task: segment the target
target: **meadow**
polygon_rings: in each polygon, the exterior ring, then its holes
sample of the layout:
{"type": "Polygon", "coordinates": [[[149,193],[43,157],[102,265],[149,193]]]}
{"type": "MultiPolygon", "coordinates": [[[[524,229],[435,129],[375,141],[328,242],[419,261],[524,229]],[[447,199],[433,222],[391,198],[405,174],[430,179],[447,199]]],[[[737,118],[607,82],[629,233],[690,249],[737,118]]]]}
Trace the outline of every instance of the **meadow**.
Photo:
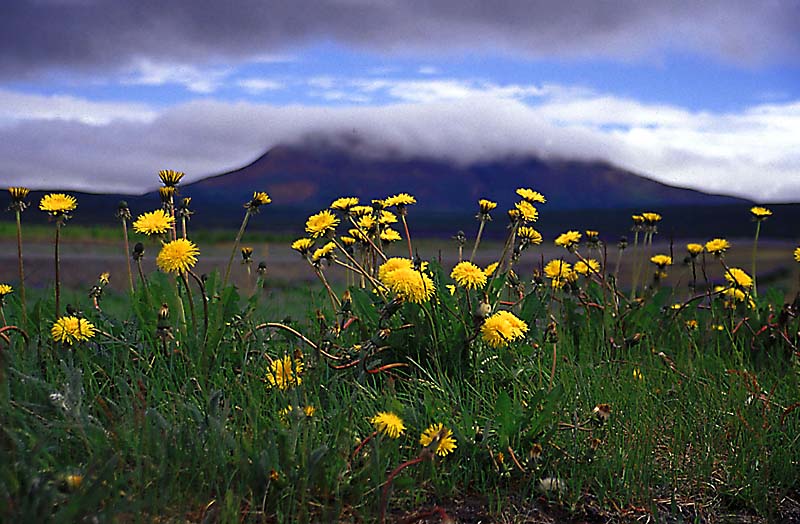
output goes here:
{"type": "Polygon", "coordinates": [[[270,196],[257,190],[244,206],[241,228],[228,238],[192,229],[190,195],[179,195],[181,173],[161,171],[161,201],[137,218],[121,206],[116,222],[70,234],[69,216],[80,213],[80,202],[58,192],[28,203],[25,188],[9,188],[16,224],[2,231],[5,260],[0,293],[0,519],[5,522],[790,522],[800,520],[800,343],[797,290],[800,246],[765,242],[771,211],[755,206],[741,221],[752,221],[753,237],[746,239],[706,238],[683,243],[661,240],[658,228],[672,219],[647,211],[632,216],[628,231],[571,231],[546,239],[534,227],[548,216],[545,196],[523,187],[509,197],[507,210],[488,200],[476,202],[476,222],[462,225],[466,235],[443,241],[414,239],[414,197],[404,193],[366,202],[344,196],[297,227],[302,237],[251,236],[247,226],[269,212],[270,196]],[[53,220],[49,227],[25,228],[25,215],[45,212],[53,220]],[[489,229],[505,234],[505,241],[481,241],[489,229]]]}

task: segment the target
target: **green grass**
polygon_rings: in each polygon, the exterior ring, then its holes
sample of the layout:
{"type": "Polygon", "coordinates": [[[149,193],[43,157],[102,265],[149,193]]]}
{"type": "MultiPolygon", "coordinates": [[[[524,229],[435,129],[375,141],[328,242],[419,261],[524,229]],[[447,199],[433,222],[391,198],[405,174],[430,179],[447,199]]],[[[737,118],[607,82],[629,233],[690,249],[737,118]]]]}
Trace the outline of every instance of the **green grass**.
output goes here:
{"type": "MultiPolygon", "coordinates": [[[[800,384],[796,309],[783,305],[783,293],[765,289],[754,303],[727,304],[699,282],[697,299],[687,303],[688,292],[649,283],[637,301],[615,296],[610,278],[582,277],[560,289],[530,276],[520,277],[521,289],[506,271],[479,290],[449,292],[450,272],[431,262],[427,269],[437,289],[432,298],[419,304],[351,286],[348,307],[334,308],[324,287],[284,287],[268,295],[240,296],[234,288],[221,289],[216,272],[206,283],[210,328],[205,331],[200,290],[192,283],[192,303],[174,277],[154,272],[133,295],[105,293],[97,310],[83,292],[65,290],[62,303],[76,304],[99,331],[90,340],[70,346],[52,342],[50,330],[54,320],[52,290],[29,290],[27,320],[23,323],[17,293],[5,298],[5,319],[27,332],[6,331],[10,345],[0,339],[0,519],[44,522],[180,520],[222,522],[374,522],[385,510],[390,521],[438,506],[456,515],[465,500],[477,500],[498,518],[521,521],[537,511],[561,511],[576,518],[632,519],[649,514],[662,521],[699,521],[731,513],[778,521],[786,516],[786,499],[797,498],[800,476],[800,384]],[[482,321],[473,315],[485,291],[495,310],[507,309],[526,322],[529,329],[504,347],[492,348],[481,335],[482,321]],[[456,451],[403,469],[393,480],[384,506],[380,498],[390,472],[400,464],[426,454],[419,442],[420,433],[435,422],[452,429],[456,451]],[[369,419],[380,411],[391,411],[402,417],[407,431],[397,440],[378,434],[354,456],[354,450],[375,431],[369,419]],[[270,385],[271,363],[287,356],[303,367],[299,382],[284,390],[270,385]],[[163,303],[170,317],[158,320],[163,303]]],[[[707,272],[720,277],[722,267],[709,256],[707,272]]]]}

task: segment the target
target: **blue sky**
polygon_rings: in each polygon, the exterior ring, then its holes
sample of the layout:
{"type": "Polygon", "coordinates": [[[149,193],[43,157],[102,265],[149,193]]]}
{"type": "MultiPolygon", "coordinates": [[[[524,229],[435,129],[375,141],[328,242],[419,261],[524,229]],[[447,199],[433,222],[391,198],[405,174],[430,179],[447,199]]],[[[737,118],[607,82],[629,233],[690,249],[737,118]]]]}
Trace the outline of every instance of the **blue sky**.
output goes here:
{"type": "Polygon", "coordinates": [[[301,141],[310,135],[358,132],[372,152],[384,150],[407,156],[427,155],[465,163],[509,155],[533,154],[545,157],[605,160],[665,182],[767,201],[799,201],[800,193],[800,2],[793,0],[766,2],[589,2],[503,1],[491,5],[477,1],[416,2],[343,0],[280,2],[242,2],[233,10],[212,1],[177,2],[158,7],[130,0],[109,5],[91,0],[12,2],[0,23],[0,171],[8,184],[25,184],[31,187],[139,192],[154,188],[154,173],[163,168],[183,169],[191,181],[245,164],[276,144],[301,141]]]}

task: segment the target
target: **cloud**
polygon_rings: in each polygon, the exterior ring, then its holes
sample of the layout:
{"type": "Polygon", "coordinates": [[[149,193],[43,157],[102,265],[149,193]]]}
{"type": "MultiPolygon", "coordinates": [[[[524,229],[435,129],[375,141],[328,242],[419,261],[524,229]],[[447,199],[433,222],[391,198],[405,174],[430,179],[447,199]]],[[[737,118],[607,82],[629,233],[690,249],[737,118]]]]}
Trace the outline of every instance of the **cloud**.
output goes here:
{"type": "Polygon", "coordinates": [[[283,89],[285,85],[278,81],[267,78],[246,78],[238,81],[237,85],[246,91],[252,94],[259,94],[267,91],[271,91],[283,89]]]}
{"type": "MultiPolygon", "coordinates": [[[[729,113],[695,112],[683,108],[642,102],[558,86],[490,86],[482,93],[474,86],[456,96],[440,88],[440,98],[411,96],[369,106],[282,106],[245,102],[225,102],[208,99],[185,103],[157,111],[144,107],[110,107],[106,104],[67,97],[65,107],[79,106],[81,114],[95,115],[93,122],[78,117],[80,111],[61,109],[61,118],[48,118],[48,108],[61,107],[49,97],[31,97],[26,111],[17,113],[0,127],[0,154],[5,182],[39,188],[142,192],[155,187],[157,170],[167,168],[185,170],[190,181],[245,165],[276,144],[301,142],[310,136],[355,137],[363,155],[424,156],[447,159],[463,164],[513,155],[537,155],[544,158],[603,160],[668,183],[768,201],[800,201],[800,101],[759,105],[729,113]],[[519,94],[538,93],[532,97],[519,94]]],[[[352,97],[375,85],[342,92],[352,97]]],[[[0,90],[0,101],[17,96],[0,90]]],[[[322,84],[336,90],[337,78],[322,84]]],[[[390,92],[392,87],[380,83],[379,89],[390,92]]]]}
{"type": "Polygon", "coordinates": [[[22,120],[65,121],[73,121],[92,126],[103,126],[115,121],[149,122],[155,119],[158,113],[145,104],[135,103],[96,102],[73,96],[63,95],[41,95],[22,93],[0,89],[0,126],[7,126],[22,120]]]}
{"type": "Polygon", "coordinates": [[[476,42],[491,42],[489,51],[505,51],[531,57],[606,57],[628,59],[656,56],[668,48],[721,57],[735,63],[796,61],[800,53],[800,2],[796,0],[724,0],[643,2],[639,0],[607,2],[528,0],[505,0],[489,4],[483,0],[401,1],[305,0],[269,2],[244,0],[233,7],[217,0],[190,0],[162,2],[82,0],[78,2],[13,0],[4,4],[0,25],[0,78],[32,77],[50,71],[84,72],[113,71],[130,72],[142,63],[199,65],[275,59],[305,45],[332,41],[359,48],[387,52],[423,51],[437,55],[476,49],[476,42]]]}

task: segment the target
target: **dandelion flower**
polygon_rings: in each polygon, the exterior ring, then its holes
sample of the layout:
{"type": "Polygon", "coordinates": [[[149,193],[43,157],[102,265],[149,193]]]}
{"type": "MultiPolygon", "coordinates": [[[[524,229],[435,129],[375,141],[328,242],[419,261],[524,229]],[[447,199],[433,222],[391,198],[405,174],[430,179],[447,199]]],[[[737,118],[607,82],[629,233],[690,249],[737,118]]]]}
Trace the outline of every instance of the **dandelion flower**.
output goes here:
{"type": "Polygon", "coordinates": [[[394,206],[399,208],[414,204],[416,204],[416,199],[412,196],[406,193],[401,193],[387,198],[383,201],[384,207],[390,207],[394,206]]]}
{"type": "Polygon", "coordinates": [[[726,280],[732,284],[738,287],[747,289],[751,287],[753,283],[753,279],[743,270],[739,268],[733,267],[727,270],[725,274],[726,280]]]}
{"type": "Polygon", "coordinates": [[[196,265],[199,250],[195,244],[187,239],[179,238],[163,245],[161,250],[158,255],[156,261],[157,266],[163,271],[167,273],[179,273],[187,271],[196,265]]]}
{"type": "Polygon", "coordinates": [[[703,250],[704,249],[703,245],[696,243],[691,243],[687,244],[686,248],[691,257],[694,258],[700,254],[703,250]]]}
{"type": "Polygon", "coordinates": [[[490,264],[484,269],[484,274],[485,274],[487,278],[494,274],[494,273],[499,265],[499,262],[494,262],[490,264]]]}
{"type": "Polygon", "coordinates": [[[641,215],[644,221],[649,225],[653,225],[662,220],[662,216],[660,214],[651,212],[646,212],[641,215]]]}
{"type": "Polygon", "coordinates": [[[377,222],[373,215],[364,215],[358,218],[357,223],[358,227],[365,231],[369,231],[373,230],[376,226],[377,222]]]}
{"type": "Polygon", "coordinates": [[[650,261],[661,269],[663,269],[665,266],[672,265],[672,259],[670,256],[662,254],[658,254],[651,257],[650,261]]]}
{"type": "Polygon", "coordinates": [[[71,345],[77,342],[88,340],[95,335],[95,327],[88,320],[71,316],[63,316],[56,320],[51,328],[51,335],[54,341],[64,343],[71,345]]]}
{"type": "Polygon", "coordinates": [[[487,280],[487,276],[481,268],[469,261],[462,261],[455,266],[452,271],[450,276],[455,280],[458,285],[467,289],[474,289],[485,286],[487,280]]]}
{"type": "Polygon", "coordinates": [[[335,200],[331,203],[330,208],[331,209],[347,214],[351,209],[359,204],[359,199],[356,197],[343,197],[335,200]]]}
{"type": "Polygon", "coordinates": [[[62,215],[74,210],[78,206],[75,197],[61,193],[52,193],[44,196],[41,200],[39,205],[40,209],[54,216],[62,215]]]}
{"type": "Polygon", "coordinates": [[[758,221],[762,221],[766,219],[772,215],[772,211],[764,207],[756,206],[750,209],[750,212],[754,220],[758,221]]]}
{"type": "Polygon", "coordinates": [[[350,214],[355,217],[360,217],[367,214],[372,214],[373,210],[372,206],[360,205],[356,205],[350,209],[350,214]]]}
{"type": "Polygon", "coordinates": [[[379,215],[378,219],[378,223],[382,225],[387,225],[397,223],[398,219],[396,215],[390,211],[382,210],[379,215]]]}
{"type": "Polygon", "coordinates": [[[380,239],[385,242],[393,242],[401,240],[401,236],[399,232],[390,228],[385,229],[380,235],[380,239]]]}
{"type": "Polygon", "coordinates": [[[544,273],[547,277],[552,279],[561,278],[567,275],[572,272],[572,268],[571,264],[559,259],[555,259],[548,262],[544,267],[544,273]]]}
{"type": "Polygon", "coordinates": [[[795,261],[800,262],[800,247],[797,247],[794,251],[793,253],[795,261]]]}
{"type": "Polygon", "coordinates": [[[730,248],[730,243],[725,239],[720,238],[716,238],[706,242],[705,247],[706,251],[714,255],[718,256],[724,253],[728,249],[730,248]]]}
{"type": "Polygon", "coordinates": [[[303,362],[299,360],[293,360],[287,354],[283,357],[272,361],[270,368],[267,374],[267,380],[272,387],[276,387],[281,390],[285,390],[298,385],[302,382],[300,374],[303,370],[303,362]]]}
{"type": "Polygon", "coordinates": [[[177,185],[183,177],[185,173],[181,172],[172,170],[161,170],[158,174],[159,178],[164,185],[168,187],[173,187],[177,185]]]}
{"type": "Polygon", "coordinates": [[[431,278],[426,274],[411,267],[402,267],[388,273],[382,281],[387,287],[399,297],[409,302],[416,303],[422,303],[430,299],[433,295],[435,291],[435,285],[431,278]]]}
{"type": "Polygon", "coordinates": [[[23,202],[30,192],[30,189],[23,187],[9,187],[8,191],[12,200],[12,209],[15,205],[19,207],[21,205],[22,210],[26,206],[23,202]]]}
{"type": "Polygon", "coordinates": [[[598,274],[600,271],[600,264],[597,260],[593,259],[589,259],[576,262],[572,269],[577,273],[585,276],[591,274],[598,274]]]}
{"type": "Polygon", "coordinates": [[[309,253],[314,244],[314,240],[307,238],[301,238],[296,240],[292,243],[290,247],[294,250],[305,256],[309,253]]]}
{"type": "Polygon", "coordinates": [[[535,222],[538,218],[538,212],[536,208],[527,201],[524,200],[515,204],[515,209],[524,222],[535,222]]]}
{"type": "Polygon", "coordinates": [[[400,436],[406,429],[401,418],[392,412],[379,412],[369,420],[375,427],[377,431],[393,439],[399,438],[400,436]]]}
{"type": "Polygon", "coordinates": [[[419,443],[426,448],[435,442],[435,453],[440,456],[445,456],[455,450],[457,446],[456,441],[450,429],[445,427],[440,423],[435,423],[430,426],[421,434],[419,443]]]}
{"type": "Polygon", "coordinates": [[[147,212],[139,216],[133,224],[134,231],[147,235],[156,235],[163,234],[171,230],[175,222],[174,218],[162,209],[147,212]]]}
{"type": "Polygon", "coordinates": [[[515,193],[526,201],[530,203],[546,203],[545,197],[540,193],[527,188],[518,188],[515,193]]]}
{"type": "Polygon", "coordinates": [[[410,259],[397,257],[390,258],[379,267],[378,279],[385,283],[389,274],[398,269],[404,268],[413,269],[413,264],[410,259]]]}
{"type": "Polygon", "coordinates": [[[520,226],[517,231],[517,236],[524,241],[529,244],[541,244],[543,239],[542,235],[532,227],[524,226],[520,226]]]}
{"type": "Polygon", "coordinates": [[[581,234],[577,231],[568,231],[558,236],[555,240],[555,244],[559,246],[564,248],[569,249],[579,243],[581,238],[581,234]]]}
{"type": "Polygon", "coordinates": [[[329,232],[334,230],[339,223],[339,219],[334,216],[329,210],[324,210],[308,218],[305,229],[313,238],[316,238],[324,235],[329,232]]]}
{"type": "Polygon", "coordinates": [[[333,242],[329,242],[320,248],[316,249],[311,257],[313,261],[318,261],[323,258],[330,258],[337,245],[333,242]]]}
{"type": "Polygon", "coordinates": [[[5,284],[0,284],[0,298],[1,298],[13,292],[13,289],[11,285],[5,284]]]}
{"type": "Polygon", "coordinates": [[[481,327],[482,339],[493,348],[498,348],[503,347],[512,341],[522,337],[528,331],[528,327],[526,323],[508,311],[498,311],[486,319],[481,327]]]}
{"type": "Polygon", "coordinates": [[[482,220],[491,220],[489,213],[497,207],[497,203],[486,199],[481,199],[478,201],[479,209],[479,213],[476,217],[482,220]]]}
{"type": "Polygon", "coordinates": [[[643,216],[641,215],[632,215],[632,217],[631,217],[633,221],[635,226],[643,224],[645,220],[643,216]]]}
{"type": "Polygon", "coordinates": [[[265,192],[254,192],[252,199],[243,207],[245,207],[252,211],[257,212],[260,206],[266,205],[271,203],[272,201],[268,194],[265,192]]]}

